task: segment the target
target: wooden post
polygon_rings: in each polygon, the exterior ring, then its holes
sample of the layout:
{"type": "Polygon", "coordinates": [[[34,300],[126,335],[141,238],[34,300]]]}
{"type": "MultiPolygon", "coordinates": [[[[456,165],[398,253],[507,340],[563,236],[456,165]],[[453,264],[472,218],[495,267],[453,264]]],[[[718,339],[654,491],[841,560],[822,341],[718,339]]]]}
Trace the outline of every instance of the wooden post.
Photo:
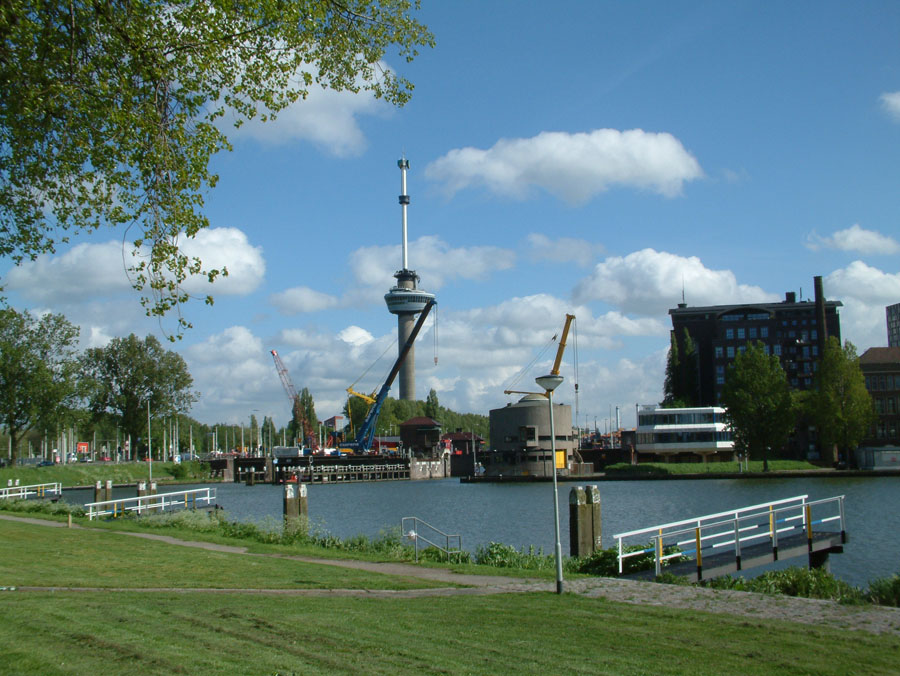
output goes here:
{"type": "Polygon", "coordinates": [[[104,495],[103,486],[102,482],[98,480],[95,485],[94,492],[94,502],[100,502],[104,501],[104,495]]]}
{"type": "Polygon", "coordinates": [[[578,486],[571,489],[569,495],[569,515],[570,555],[574,557],[586,556],[589,552],[591,547],[590,532],[590,519],[587,507],[585,491],[583,487],[578,486]]]}
{"type": "Polygon", "coordinates": [[[105,485],[105,494],[102,501],[108,501],[112,500],[113,488],[113,484],[112,480],[106,480],[105,485]]]}
{"type": "Polygon", "coordinates": [[[283,514],[285,521],[295,520],[299,519],[300,513],[300,501],[297,489],[302,485],[288,482],[284,484],[283,501],[283,514]]]}
{"type": "Polygon", "coordinates": [[[596,485],[589,485],[585,487],[587,505],[591,515],[591,539],[592,543],[591,552],[602,549],[602,532],[601,501],[599,487],[596,485]]]}

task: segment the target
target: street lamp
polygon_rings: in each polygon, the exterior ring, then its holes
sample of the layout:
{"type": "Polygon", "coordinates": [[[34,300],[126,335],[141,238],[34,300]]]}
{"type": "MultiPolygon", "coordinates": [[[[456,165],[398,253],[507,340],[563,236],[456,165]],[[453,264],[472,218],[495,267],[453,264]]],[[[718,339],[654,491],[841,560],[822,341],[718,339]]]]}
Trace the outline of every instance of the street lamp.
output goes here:
{"type": "Polygon", "coordinates": [[[555,548],[557,576],[556,583],[556,590],[559,595],[563,592],[563,583],[562,560],[560,536],[560,525],[557,480],[557,464],[553,402],[552,396],[553,392],[563,381],[563,376],[551,374],[536,378],[536,383],[546,391],[549,407],[552,462],[554,518],[555,522],[555,548]]]}

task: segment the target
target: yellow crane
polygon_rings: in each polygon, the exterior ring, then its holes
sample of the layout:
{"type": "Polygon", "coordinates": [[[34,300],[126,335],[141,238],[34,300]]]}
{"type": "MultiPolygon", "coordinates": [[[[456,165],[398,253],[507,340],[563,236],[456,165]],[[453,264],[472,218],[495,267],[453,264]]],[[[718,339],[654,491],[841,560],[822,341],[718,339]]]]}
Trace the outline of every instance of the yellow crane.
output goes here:
{"type": "MultiPolygon", "coordinates": [[[[559,342],[556,357],[551,371],[551,375],[559,375],[559,372],[569,330],[575,316],[571,314],[566,314],[566,317],[563,330],[559,342]]],[[[539,393],[514,390],[504,390],[504,394],[539,394],[546,397],[547,391],[539,393]]]]}

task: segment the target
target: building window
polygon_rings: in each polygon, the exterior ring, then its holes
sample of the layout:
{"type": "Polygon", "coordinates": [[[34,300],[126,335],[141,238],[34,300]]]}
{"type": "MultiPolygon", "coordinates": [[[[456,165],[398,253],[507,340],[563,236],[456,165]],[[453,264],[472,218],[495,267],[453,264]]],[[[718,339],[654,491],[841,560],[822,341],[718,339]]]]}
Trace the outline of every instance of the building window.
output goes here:
{"type": "Polygon", "coordinates": [[[745,339],[745,329],[743,328],[738,328],[737,331],[737,338],[741,340],[745,339]]]}
{"type": "Polygon", "coordinates": [[[768,336],[768,327],[760,327],[760,337],[765,338],[769,337],[768,336]]]}
{"type": "Polygon", "coordinates": [[[781,356],[782,352],[782,350],[781,345],[774,345],[773,348],[773,352],[775,356],[781,356]]]}
{"type": "Polygon", "coordinates": [[[734,338],[734,331],[732,328],[728,328],[727,330],[726,328],[726,339],[730,340],[734,338]]]}
{"type": "Polygon", "coordinates": [[[723,347],[721,346],[716,346],[714,349],[715,354],[715,358],[719,359],[723,357],[723,352],[724,354],[723,347]]]}
{"type": "Polygon", "coordinates": [[[727,349],[727,356],[729,359],[733,359],[735,355],[734,348],[733,346],[728,346],[727,349]]]}
{"type": "Polygon", "coordinates": [[[751,339],[756,339],[757,337],[757,329],[756,327],[752,327],[748,329],[748,337],[751,339]]]}

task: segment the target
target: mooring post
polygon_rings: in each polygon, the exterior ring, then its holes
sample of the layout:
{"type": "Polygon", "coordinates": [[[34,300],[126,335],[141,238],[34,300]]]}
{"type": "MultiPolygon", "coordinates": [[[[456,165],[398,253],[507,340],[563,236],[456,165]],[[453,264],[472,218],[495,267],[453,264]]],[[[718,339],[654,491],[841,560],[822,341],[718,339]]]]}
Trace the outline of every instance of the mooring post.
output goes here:
{"type": "Polygon", "coordinates": [[[588,555],[591,551],[590,514],[587,507],[586,493],[583,487],[579,486],[570,489],[569,496],[569,507],[570,555],[574,557],[580,557],[588,555]]]}
{"type": "Polygon", "coordinates": [[[300,519],[299,518],[300,513],[299,508],[299,497],[297,489],[300,485],[296,485],[290,482],[284,483],[283,504],[283,514],[285,521],[300,519]]]}
{"type": "Polygon", "coordinates": [[[602,532],[601,501],[599,487],[596,485],[589,485],[585,487],[586,498],[591,517],[591,538],[592,542],[591,549],[591,553],[598,550],[602,549],[602,532]]]}
{"type": "Polygon", "coordinates": [[[104,501],[109,501],[113,499],[112,496],[113,483],[112,480],[106,480],[105,485],[105,494],[103,498],[104,501]]]}
{"type": "Polygon", "coordinates": [[[104,501],[103,492],[103,486],[102,482],[98,480],[95,485],[94,492],[94,502],[100,502],[104,501]]]}

